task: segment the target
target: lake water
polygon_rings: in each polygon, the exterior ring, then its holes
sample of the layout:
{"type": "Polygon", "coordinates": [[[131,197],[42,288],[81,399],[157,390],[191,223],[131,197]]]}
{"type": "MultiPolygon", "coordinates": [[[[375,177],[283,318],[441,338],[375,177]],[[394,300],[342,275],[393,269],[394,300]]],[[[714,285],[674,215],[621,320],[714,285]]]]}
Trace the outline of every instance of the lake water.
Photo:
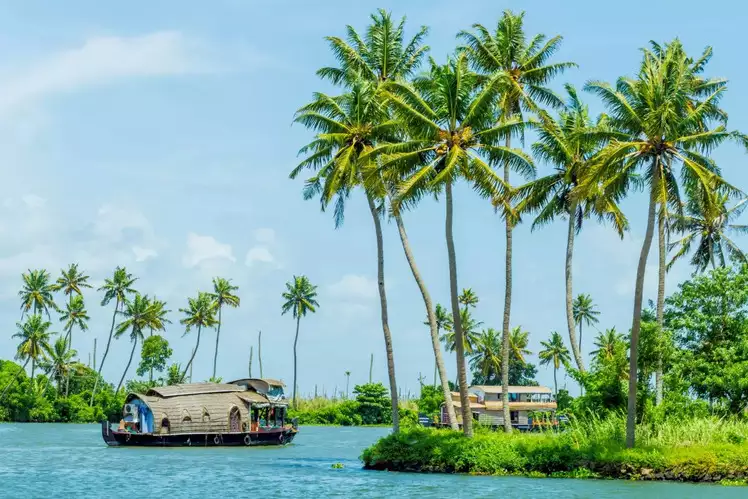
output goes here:
{"type": "Polygon", "coordinates": [[[186,497],[262,497],[350,497],[358,499],[370,497],[395,497],[456,498],[460,497],[563,498],[592,498],[597,499],[626,497],[647,498],[747,498],[748,489],[716,486],[669,483],[642,483],[622,481],[532,479],[513,477],[484,477],[391,473],[362,470],[358,457],[363,449],[389,430],[382,428],[302,427],[293,445],[277,448],[110,448],[102,442],[99,425],[27,424],[0,424],[0,497],[26,498],[155,497],[181,498],[186,497]],[[344,464],[344,469],[332,469],[331,465],[337,462],[344,464]]]}

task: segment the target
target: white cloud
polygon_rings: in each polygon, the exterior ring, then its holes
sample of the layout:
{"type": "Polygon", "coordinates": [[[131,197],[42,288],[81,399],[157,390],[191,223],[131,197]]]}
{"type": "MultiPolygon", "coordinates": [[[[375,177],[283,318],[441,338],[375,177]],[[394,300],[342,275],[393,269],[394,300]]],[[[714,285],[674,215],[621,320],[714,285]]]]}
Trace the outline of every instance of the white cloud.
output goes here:
{"type": "Polygon", "coordinates": [[[59,53],[18,72],[15,76],[0,83],[0,114],[9,109],[55,94],[107,83],[120,78],[182,74],[207,69],[196,61],[192,44],[180,32],[164,31],[133,37],[97,37],[88,39],[81,47],[59,53]]]}
{"type": "Polygon", "coordinates": [[[32,194],[28,194],[21,197],[22,201],[26,204],[26,206],[32,209],[37,208],[43,208],[46,204],[46,199],[36,195],[32,194]]]}
{"type": "Polygon", "coordinates": [[[253,234],[256,241],[263,244],[273,244],[275,241],[275,231],[270,228],[259,228],[254,231],[253,234]]]}
{"type": "Polygon", "coordinates": [[[328,289],[332,297],[348,301],[368,301],[374,299],[377,295],[377,282],[362,275],[347,274],[338,281],[328,286],[328,289]]]}
{"type": "Polygon", "coordinates": [[[124,231],[128,229],[132,229],[140,231],[149,237],[153,235],[153,230],[150,223],[143,213],[137,210],[110,204],[106,204],[99,208],[98,215],[94,224],[94,231],[97,236],[113,241],[117,241],[121,239],[124,231]]]}
{"type": "Polygon", "coordinates": [[[138,246],[134,246],[131,248],[135,257],[135,262],[142,262],[152,258],[156,258],[158,256],[158,252],[154,249],[150,248],[145,248],[138,246]]]}
{"type": "Polygon", "coordinates": [[[230,244],[221,243],[211,236],[203,236],[193,233],[189,233],[187,237],[187,250],[183,257],[183,262],[184,266],[191,268],[212,260],[227,260],[232,262],[236,261],[230,244]]]}
{"type": "Polygon", "coordinates": [[[246,256],[245,263],[247,266],[252,267],[256,263],[273,264],[277,264],[275,258],[267,247],[258,245],[251,248],[248,252],[246,256]]]}

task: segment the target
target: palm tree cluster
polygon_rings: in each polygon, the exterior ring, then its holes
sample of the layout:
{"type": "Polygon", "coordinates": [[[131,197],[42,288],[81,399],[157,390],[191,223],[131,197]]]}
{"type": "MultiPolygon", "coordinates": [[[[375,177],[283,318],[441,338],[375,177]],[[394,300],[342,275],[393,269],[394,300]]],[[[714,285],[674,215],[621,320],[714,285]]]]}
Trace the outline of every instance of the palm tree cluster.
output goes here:
{"type": "MultiPolygon", "coordinates": [[[[22,313],[17,332],[13,337],[20,339],[15,358],[24,362],[16,377],[4,388],[1,399],[30,362],[32,383],[37,367],[41,365],[48,374],[48,378],[56,381],[58,392],[62,392],[63,382],[65,398],[70,393],[70,376],[82,373],[84,367],[77,359],[78,352],[72,348],[73,332],[77,330],[84,332],[88,330],[90,320],[83,295],[83,289],[92,288],[88,277],[75,263],[63,270],[55,283],[46,270],[30,270],[22,275],[23,286],[19,294],[22,313]],[[53,341],[51,311],[58,312],[63,334],[53,341]],[[58,291],[67,299],[63,309],[54,301],[58,291]]],[[[99,363],[90,402],[92,406],[104,366],[114,339],[127,335],[131,344],[129,358],[115,391],[119,392],[124,383],[138,344],[144,342],[146,331],[150,337],[165,330],[170,321],[166,302],[140,293],[134,287],[137,279],[123,267],[117,267],[98,289],[103,295],[100,306],[114,305],[110,329],[105,349],[99,363]]],[[[235,293],[239,289],[227,279],[216,277],[213,281],[213,290],[208,293],[199,293],[197,298],[188,299],[188,307],[180,310],[185,316],[179,322],[185,326],[185,334],[197,327],[196,346],[182,374],[169,372],[169,378],[184,380],[196,354],[203,327],[216,328],[216,342],[214,355],[213,378],[216,372],[223,307],[238,307],[241,301],[235,293]]]]}
{"type": "MultiPolygon", "coordinates": [[[[679,40],[645,48],[637,76],[620,78],[615,85],[591,80],[584,89],[602,99],[606,113],[593,118],[575,87],[564,85],[566,98],[557,95],[548,85],[576,64],[554,60],[563,37],[525,34],[523,13],[504,12],[493,29],[477,23],[459,34],[455,53],[442,62],[427,57],[427,28],[422,26],[410,40],[405,37],[405,18],[396,23],[388,12],[378,10],[363,35],[348,25],[345,38],[327,37],[337,65],[320,69],[317,74],[340,90],[336,95],[315,93],[312,102],[300,108],[294,120],[315,132],[314,139],[300,150],[303,160],[291,173],[292,179],[311,169],[304,188],[304,198],[319,198],[323,211],[332,203],[336,228],[343,224],[345,204],[355,190],[365,194],[375,228],[379,293],[393,407],[394,428],[397,432],[397,387],[385,289],[382,220],[394,218],[406,257],[423,298],[436,361],[451,421],[456,421],[438,335],[446,332],[448,349],[456,354],[464,434],[473,434],[467,390],[466,358],[478,346],[469,315],[470,302],[460,302],[453,224],[454,188],[456,183],[465,183],[492,204],[505,223],[504,303],[500,348],[494,353],[497,331],[485,332],[492,346],[484,370],[501,365],[506,430],[511,431],[508,402],[509,365],[512,353],[521,355],[512,344],[512,232],[525,216],[534,216],[533,229],[564,217],[567,221],[565,271],[567,328],[575,365],[583,374],[582,324],[593,325],[597,318],[583,297],[579,303],[573,301],[572,265],[575,237],[589,217],[611,225],[621,238],[630,225],[619,204],[638,188],[648,190],[650,211],[635,284],[635,298],[631,335],[628,445],[632,445],[636,398],[636,366],[645,266],[657,222],[660,255],[657,319],[662,328],[667,237],[680,231],[687,236],[669,247],[679,249],[676,258],[690,252],[694,239],[699,245],[693,258],[698,269],[724,262],[726,257],[745,258],[726,232],[745,230],[732,222],[744,205],[727,208],[728,199],[743,195],[723,178],[710,152],[726,139],[746,143],[745,135],[727,129],[727,114],[718,106],[728,82],[703,76],[712,53],[709,47],[698,58],[689,57],[679,40]],[[451,315],[450,328],[440,321],[408,241],[402,216],[427,196],[443,197],[451,315]],[[536,160],[551,166],[550,174],[536,177],[536,160]],[[524,149],[527,131],[537,137],[528,149],[524,149]],[[513,186],[513,173],[524,180],[513,186]]],[[[567,360],[556,334],[545,345],[543,361],[557,367],[567,360]]],[[[661,392],[661,368],[656,375],[661,392]]]]}

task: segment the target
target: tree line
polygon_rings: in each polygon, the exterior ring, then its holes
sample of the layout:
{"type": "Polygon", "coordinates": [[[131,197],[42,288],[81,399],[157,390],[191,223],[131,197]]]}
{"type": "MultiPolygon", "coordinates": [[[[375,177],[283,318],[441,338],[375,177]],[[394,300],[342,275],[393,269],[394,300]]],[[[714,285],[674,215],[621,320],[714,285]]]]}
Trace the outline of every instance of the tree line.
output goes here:
{"type": "MultiPolygon", "coordinates": [[[[656,231],[658,255],[658,290],[653,312],[658,333],[664,335],[665,283],[669,250],[676,259],[690,253],[697,270],[724,265],[731,260],[745,261],[745,255],[729,237],[729,229],[744,230],[731,223],[743,208],[743,200],[730,208],[729,203],[744,194],[725,180],[711,153],[726,140],[747,146],[746,136],[728,128],[727,113],[719,106],[728,80],[705,76],[712,49],[708,46],[698,57],[689,56],[678,39],[663,44],[652,42],[643,52],[635,77],[620,77],[614,84],[590,80],[583,89],[602,101],[606,112],[592,118],[578,90],[566,83],[561,97],[548,86],[576,63],[553,60],[562,43],[562,36],[528,35],[524,28],[524,13],[504,12],[494,26],[478,24],[457,34],[458,46],[444,63],[428,57],[427,26],[420,27],[412,38],[405,37],[405,19],[395,21],[387,11],[378,10],[363,33],[348,25],[345,37],[331,36],[325,38],[338,65],[320,68],[316,74],[340,90],[335,96],[319,92],[297,112],[294,120],[314,132],[314,139],[300,150],[303,160],[289,175],[294,179],[311,170],[302,190],[305,199],[319,198],[322,210],[332,207],[335,226],[343,224],[346,201],[355,190],[366,198],[375,232],[382,330],[385,341],[394,431],[398,431],[397,382],[385,287],[382,220],[394,219],[406,257],[423,299],[443,395],[454,429],[456,419],[440,343],[435,307],[409,244],[402,216],[427,195],[444,199],[445,239],[448,255],[449,297],[464,434],[472,436],[472,418],[467,392],[466,327],[460,307],[456,251],[453,234],[453,185],[462,181],[493,206],[505,224],[504,305],[499,353],[505,429],[511,431],[508,397],[512,327],[513,230],[528,216],[534,229],[564,217],[567,221],[565,269],[565,309],[570,348],[581,379],[587,371],[580,349],[574,312],[572,266],[575,238],[588,218],[608,224],[622,237],[630,225],[619,204],[628,196],[643,189],[648,198],[647,223],[634,285],[634,303],[628,347],[627,445],[633,446],[637,409],[644,280],[647,260],[656,231]],[[550,167],[550,173],[538,177],[536,160],[550,167]],[[531,132],[537,138],[526,150],[524,137],[531,132]],[[512,173],[522,178],[522,184],[512,184],[512,173]]],[[[655,403],[663,403],[663,358],[654,359],[655,403]]],[[[553,335],[549,344],[559,344],[553,335]]]]}

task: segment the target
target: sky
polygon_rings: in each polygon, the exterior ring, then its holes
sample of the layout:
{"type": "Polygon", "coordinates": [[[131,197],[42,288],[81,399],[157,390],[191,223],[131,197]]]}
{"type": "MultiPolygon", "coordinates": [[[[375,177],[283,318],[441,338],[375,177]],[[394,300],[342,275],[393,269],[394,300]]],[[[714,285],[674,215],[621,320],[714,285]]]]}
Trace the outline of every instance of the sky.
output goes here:
{"type": "MultiPolygon", "coordinates": [[[[263,374],[292,384],[294,320],[281,314],[283,283],[302,273],[318,286],[320,310],[302,320],[299,342],[299,386],[302,393],[343,391],[348,370],[351,384],[367,382],[370,354],[374,354],[373,377],[387,384],[386,365],[376,282],[376,250],[372,222],[362,195],[350,197],[343,226],[335,230],[331,213],[321,213],[317,202],[301,199],[302,180],[290,181],[287,174],[298,162],[297,152],[312,136],[305,128],[292,124],[294,111],[309,101],[314,91],[337,92],[314,74],[318,68],[335,63],[323,37],[344,34],[347,23],[364,31],[370,13],[381,7],[406,18],[410,35],[422,24],[431,28],[427,41],[434,59],[443,62],[456,46],[455,34],[477,22],[493,28],[504,9],[526,10],[526,32],[565,37],[556,59],[579,64],[552,84],[558,90],[566,81],[580,87],[588,80],[610,80],[635,73],[642,48],[652,39],[664,42],[678,36],[692,54],[711,44],[715,54],[706,73],[731,80],[724,102],[732,128],[748,132],[748,76],[741,47],[734,42],[748,12],[748,6],[735,2],[730,9],[706,9],[696,1],[658,2],[630,0],[624,9],[593,1],[544,2],[470,1],[456,9],[447,1],[287,1],[259,2],[232,0],[104,3],[96,1],[0,1],[0,359],[13,357],[22,271],[45,267],[55,276],[71,262],[79,262],[97,288],[118,264],[138,277],[137,290],[167,301],[172,322],[165,334],[174,349],[173,360],[186,364],[196,339],[194,330],[184,337],[178,310],[200,290],[209,290],[213,276],[230,277],[239,288],[241,307],[224,311],[217,373],[225,380],[247,376],[250,347],[254,347],[257,376],[257,334],[262,331],[263,374]]],[[[639,192],[622,204],[632,226],[622,241],[611,228],[590,221],[577,239],[574,266],[574,293],[590,293],[600,312],[598,328],[630,329],[634,280],[646,219],[646,198],[639,192]]],[[[530,349],[535,355],[553,330],[565,333],[564,296],[565,221],[531,232],[528,222],[515,231],[512,324],[530,332],[530,349]]],[[[465,184],[455,188],[455,231],[459,288],[471,287],[481,299],[473,315],[486,326],[500,329],[503,310],[504,225],[487,201],[478,198],[465,184]]],[[[409,270],[393,222],[384,227],[386,280],[397,377],[403,395],[417,395],[420,375],[431,383],[434,363],[423,303],[409,270]]],[[[429,199],[404,217],[414,254],[435,301],[448,305],[448,271],[443,229],[444,205],[429,199]]],[[[100,306],[101,294],[91,290],[85,294],[91,318],[89,332],[74,332],[73,346],[86,363],[97,337],[99,358],[109,331],[112,308],[100,306]]],[[[727,179],[740,188],[748,188],[744,151],[728,144],[713,153],[727,179]]],[[[215,331],[203,332],[192,379],[201,381],[211,376],[215,331]]],[[[125,337],[115,341],[102,373],[116,383],[131,351],[125,337]]],[[[644,296],[656,297],[656,251],[650,253],[644,296]]],[[[667,274],[669,292],[692,272],[684,261],[667,274]]],[[[597,330],[588,327],[583,336],[583,352],[590,353],[597,330]]],[[[552,386],[552,369],[539,366],[538,382],[552,386]]],[[[594,114],[603,110],[594,96],[583,94],[594,114]]],[[[560,374],[559,383],[577,393],[574,383],[560,374]]],[[[448,355],[449,379],[455,379],[455,359],[448,355]]],[[[548,165],[539,164],[539,175],[550,172],[548,165]]]]}

